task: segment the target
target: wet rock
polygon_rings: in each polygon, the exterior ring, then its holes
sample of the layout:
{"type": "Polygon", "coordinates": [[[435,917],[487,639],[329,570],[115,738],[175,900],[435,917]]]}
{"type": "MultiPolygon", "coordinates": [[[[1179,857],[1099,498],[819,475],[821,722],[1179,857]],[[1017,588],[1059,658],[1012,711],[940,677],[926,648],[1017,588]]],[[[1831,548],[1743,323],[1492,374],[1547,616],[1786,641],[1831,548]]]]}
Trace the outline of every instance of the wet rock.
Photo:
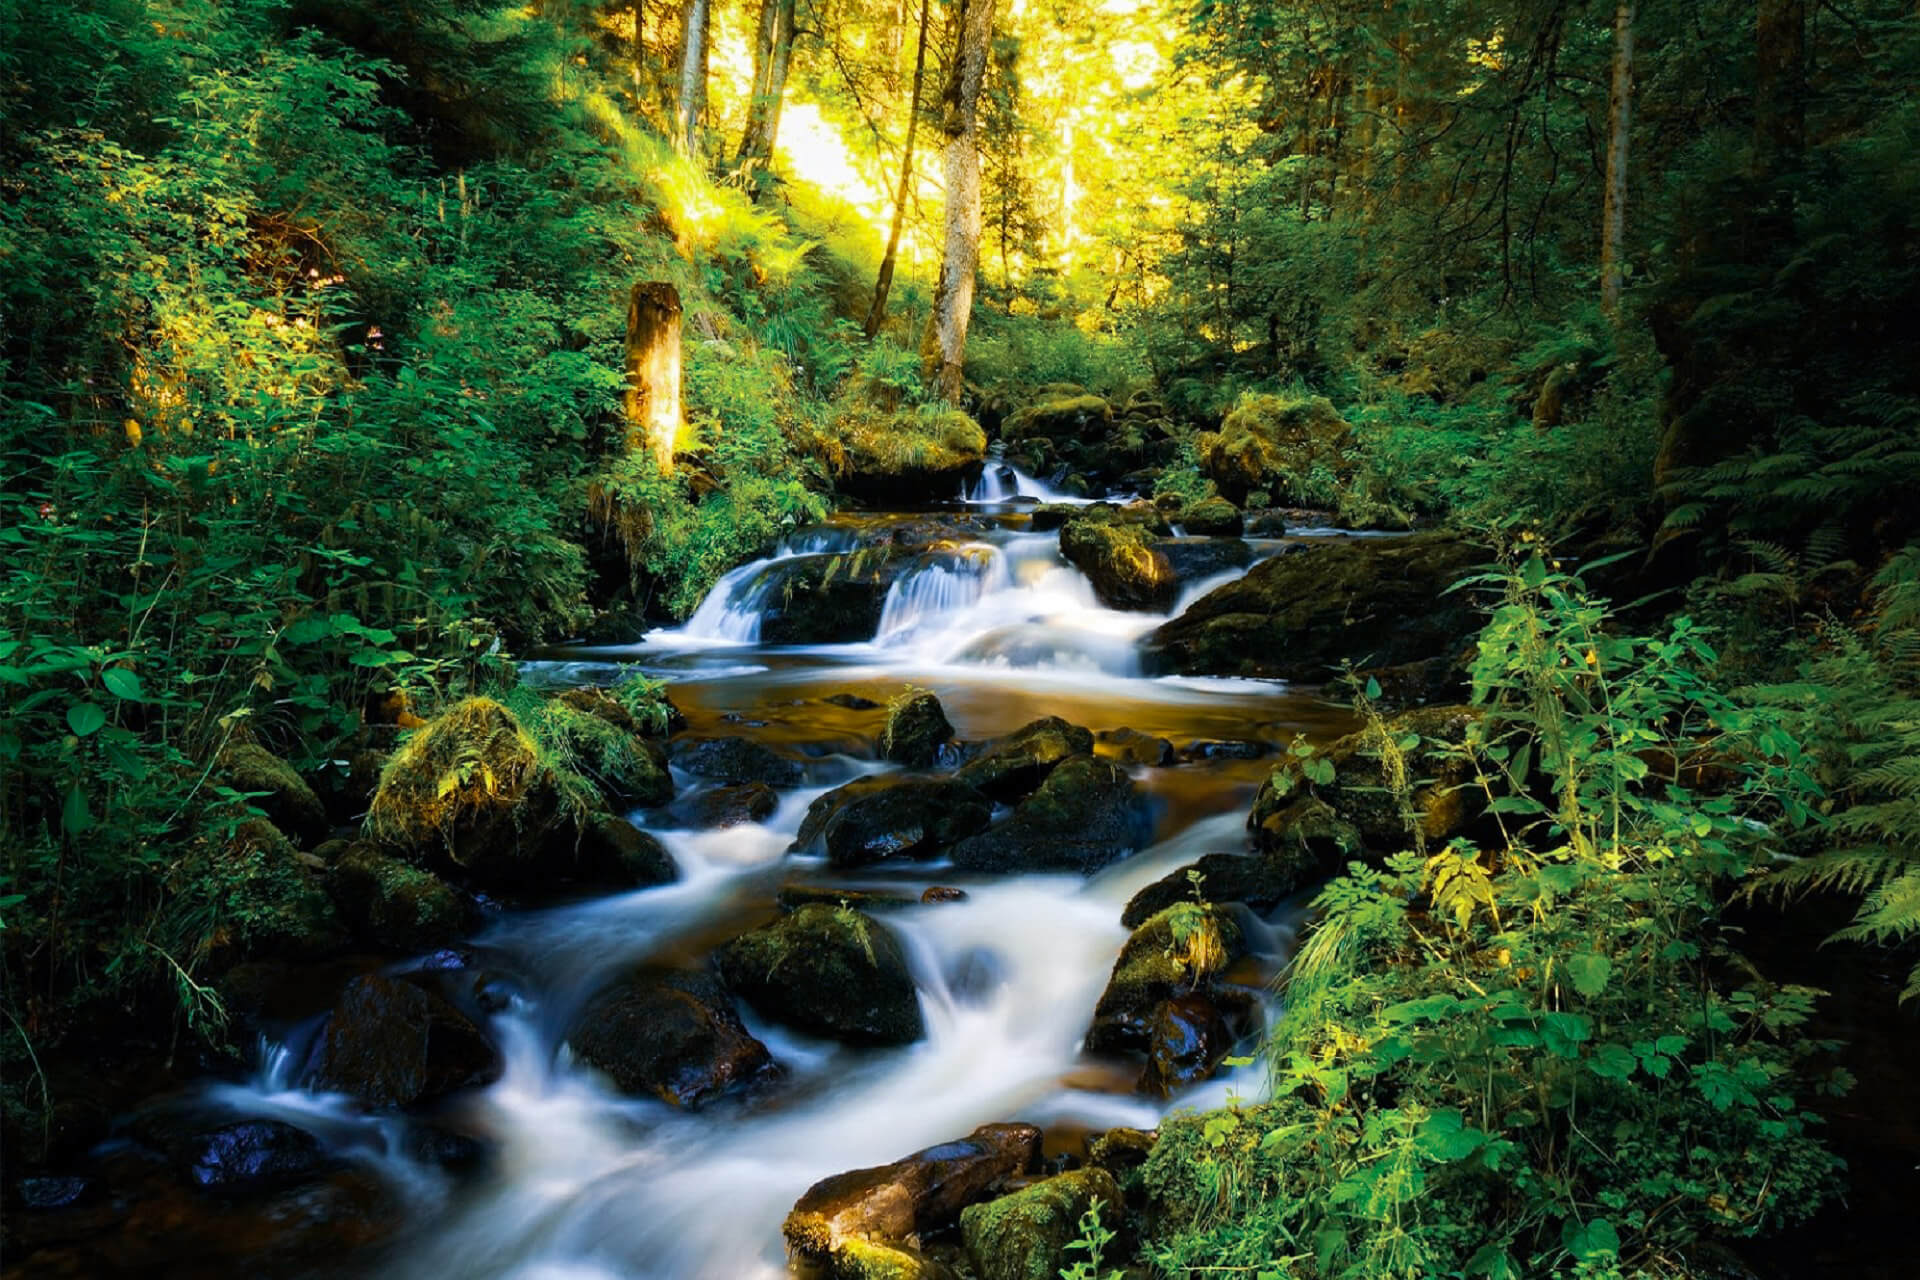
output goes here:
{"type": "Polygon", "coordinates": [[[1480,562],[1483,553],[1448,535],[1419,535],[1415,537],[1304,545],[1256,564],[1245,576],[1206,595],[1143,640],[1142,655],[1151,670],[1165,673],[1259,676],[1301,681],[1327,680],[1348,659],[1360,664],[1399,664],[1457,651],[1480,622],[1468,596],[1447,589],[1480,562]]]}
{"type": "Polygon", "coordinates": [[[726,985],[766,1018],[808,1033],[857,1045],[896,1045],[914,1042],[925,1035],[917,994],[901,948],[891,932],[870,917],[853,909],[815,904],[802,907],[794,913],[732,940],[715,953],[716,965],[726,985]]]}
{"type": "Polygon", "coordinates": [[[352,824],[364,817],[377,790],[381,776],[392,755],[390,751],[363,745],[347,753],[345,774],[337,778],[334,790],[326,799],[331,805],[330,816],[342,824],[352,824]]]}
{"type": "Polygon", "coordinates": [[[693,776],[726,784],[761,782],[778,787],[797,786],[804,780],[804,768],[799,762],[780,755],[762,744],[740,737],[708,738],[676,742],[672,752],[672,764],[693,776]]]}
{"type": "Polygon", "coordinates": [[[1329,400],[1316,396],[1311,397],[1246,394],[1224,420],[1220,432],[1203,435],[1197,443],[1203,471],[1227,500],[1243,506],[1251,492],[1279,494],[1317,467],[1339,475],[1346,470],[1352,431],[1329,400]]]}
{"type": "Polygon", "coordinates": [[[1067,1246],[1080,1237],[1080,1219],[1097,1199],[1103,1208],[1102,1225],[1116,1228],[1125,1203],[1118,1185],[1106,1169],[1086,1168],[1047,1178],[1005,1196],[964,1209],[959,1220],[963,1242],[981,1280],[1052,1280],[1074,1261],[1067,1246]]]}
{"type": "Polygon", "coordinates": [[[767,645],[808,645],[857,643],[873,639],[883,615],[885,599],[896,572],[890,554],[853,554],[797,558],[777,568],[781,580],[766,600],[758,639],[767,645]]]}
{"type": "Polygon", "coordinates": [[[1068,759],[1090,755],[1094,746],[1091,732],[1055,716],[1033,721],[1006,737],[987,743],[957,774],[958,779],[996,801],[1011,802],[1033,793],[1056,766],[1068,759]]]}
{"type": "Polygon", "coordinates": [[[1102,603],[1113,609],[1162,612],[1170,608],[1179,592],[1179,575],[1165,550],[1143,525],[1119,522],[1099,515],[1082,515],[1067,522],[1060,530],[1061,553],[1088,578],[1102,603]]]}
{"type": "Polygon", "coordinates": [[[309,1064],[306,1082],[317,1089],[349,1093],[375,1107],[406,1107],[462,1089],[488,1084],[498,1078],[503,1066],[498,1052],[477,1026],[450,1003],[410,983],[370,974],[349,984],[330,1014],[309,1064]]]}
{"type": "Polygon", "coordinates": [[[1178,750],[1181,761],[1190,762],[1210,760],[1255,760],[1270,754],[1272,747],[1269,743],[1246,740],[1215,739],[1199,739],[1186,744],[1178,750]]]}
{"type": "Polygon", "coordinates": [[[967,1138],[931,1147],[888,1165],[839,1174],[816,1183],[799,1200],[782,1225],[791,1252],[825,1267],[836,1277],[862,1280],[875,1275],[918,1276],[915,1250],[921,1238],[953,1226],[967,1206],[986,1200],[1038,1164],[1041,1132],[1031,1125],[995,1124],[979,1127],[967,1138]],[[872,1261],[904,1270],[875,1270],[863,1254],[874,1249],[906,1255],[899,1263],[884,1255],[872,1261]]]}
{"type": "Polygon", "coordinates": [[[964,782],[951,777],[880,775],[862,778],[820,796],[809,807],[791,851],[826,856],[833,867],[860,867],[894,857],[932,857],[964,838],[988,829],[992,808],[982,795],[964,782]]]}
{"type": "Polygon", "coordinates": [[[1242,902],[1262,914],[1312,882],[1312,865],[1303,867],[1291,859],[1271,854],[1250,854],[1211,853],[1139,890],[1125,907],[1121,923],[1132,930],[1176,903],[1200,901],[1210,903],[1242,902]],[[1193,877],[1199,875],[1197,890],[1193,877]]]}
{"type": "Polygon", "coordinates": [[[1144,1050],[1150,1046],[1152,1021],[1159,1006],[1170,999],[1209,988],[1213,978],[1246,954],[1242,933],[1230,910],[1223,906],[1181,904],[1161,912],[1135,929],[1117,958],[1108,984],[1096,1006],[1085,1044],[1089,1052],[1104,1053],[1144,1050]]]}
{"type": "Polygon", "coordinates": [[[926,690],[912,690],[889,706],[887,720],[879,744],[882,758],[911,768],[922,769],[930,767],[939,759],[942,748],[952,740],[954,731],[937,697],[926,690]]]}
{"type": "Polygon", "coordinates": [[[134,1140],[161,1154],[189,1185],[199,1190],[227,1194],[254,1194],[267,1192],[314,1178],[336,1164],[311,1133],[283,1121],[254,1117],[238,1117],[198,1103],[168,1100],[135,1116],[129,1126],[134,1140]]]}
{"type": "Polygon", "coordinates": [[[1164,767],[1173,764],[1175,756],[1174,748],[1167,739],[1147,734],[1128,728],[1101,731],[1095,735],[1105,754],[1123,764],[1135,766],[1164,767]]]}
{"type": "Polygon", "coordinates": [[[1239,538],[1245,527],[1245,519],[1240,510],[1225,499],[1216,496],[1202,500],[1182,509],[1174,521],[1190,536],[1239,538]]]}
{"type": "Polygon", "coordinates": [[[876,890],[855,889],[829,885],[811,885],[789,884],[777,890],[775,901],[781,911],[790,913],[809,905],[845,906],[868,913],[899,910],[920,905],[920,900],[907,894],[876,890]]]}
{"type": "Polygon", "coordinates": [[[920,900],[923,904],[934,904],[955,903],[967,901],[969,895],[963,890],[955,887],[941,886],[931,886],[922,892],[920,900]]]}
{"type": "Polygon", "coordinates": [[[47,1212],[78,1207],[97,1196],[100,1190],[99,1181],[93,1177],[81,1175],[44,1175],[21,1178],[14,1186],[15,1195],[22,1207],[30,1211],[47,1212]]]}
{"type": "Polygon", "coordinates": [[[954,845],[951,856],[956,865],[969,869],[1002,873],[1068,869],[1087,875],[1143,846],[1150,828],[1141,799],[1126,772],[1110,760],[1079,755],[1057,766],[1013,814],[988,830],[954,845]]]}
{"type": "Polygon", "coordinates": [[[1162,1098],[1210,1078],[1237,1038],[1218,1002],[1209,994],[1189,993],[1160,1003],[1154,1010],[1147,1029],[1148,1060],[1138,1086],[1141,1092],[1162,1098]]]}
{"type": "Polygon", "coordinates": [[[599,887],[617,889],[639,889],[672,882],[679,878],[679,869],[671,855],[658,839],[622,818],[604,814],[596,815],[579,831],[573,853],[573,865],[581,879],[599,887]]]}
{"type": "Polygon", "coordinates": [[[1053,503],[1036,505],[1030,513],[1030,528],[1035,532],[1052,532],[1060,529],[1069,521],[1081,513],[1083,509],[1079,504],[1053,503]]]}
{"type": "Polygon", "coordinates": [[[427,870],[388,855],[372,844],[356,841],[331,865],[326,875],[326,887],[344,923],[358,936],[395,951],[422,952],[457,941],[478,926],[480,913],[474,900],[427,870]]]}
{"type": "Polygon", "coordinates": [[[1093,1167],[1104,1169],[1118,1180],[1125,1178],[1145,1164],[1157,1140],[1158,1133],[1123,1127],[1108,1130],[1090,1143],[1088,1149],[1088,1163],[1093,1167]]]}
{"type": "Polygon", "coordinates": [[[251,795],[251,800],[275,826],[300,845],[308,847],[327,838],[332,828],[325,806],[309,784],[283,760],[255,744],[241,743],[228,745],[219,755],[218,770],[227,784],[237,791],[251,795]]]}
{"type": "Polygon", "coordinates": [[[767,1048],[745,1030],[726,993],[712,977],[698,973],[644,971],[628,976],[587,1003],[568,1037],[576,1057],[610,1077],[625,1094],[656,1097],[679,1108],[694,1109],[729,1091],[763,1080],[776,1069],[767,1048]]]}
{"type": "MultiPolygon", "coordinates": [[[[1156,540],[1151,545],[1168,560],[1180,590],[1232,570],[1245,569],[1255,561],[1254,550],[1249,544],[1237,538],[1217,537],[1188,537],[1190,538],[1156,540]]],[[[1175,601],[1169,598],[1166,607],[1171,608],[1175,601]]]]}
{"type": "Polygon", "coordinates": [[[674,820],[699,829],[720,829],[751,823],[763,822],[775,812],[779,803],[778,794],[764,782],[754,782],[739,785],[714,788],[684,797],[672,810],[674,820]]]}
{"type": "Polygon", "coordinates": [[[851,693],[840,693],[824,698],[826,703],[850,710],[863,711],[879,709],[883,704],[871,699],[851,693]]]}
{"type": "Polygon", "coordinates": [[[1287,533],[1289,526],[1287,514],[1279,510],[1266,510],[1246,515],[1244,537],[1279,538],[1287,533]]]}

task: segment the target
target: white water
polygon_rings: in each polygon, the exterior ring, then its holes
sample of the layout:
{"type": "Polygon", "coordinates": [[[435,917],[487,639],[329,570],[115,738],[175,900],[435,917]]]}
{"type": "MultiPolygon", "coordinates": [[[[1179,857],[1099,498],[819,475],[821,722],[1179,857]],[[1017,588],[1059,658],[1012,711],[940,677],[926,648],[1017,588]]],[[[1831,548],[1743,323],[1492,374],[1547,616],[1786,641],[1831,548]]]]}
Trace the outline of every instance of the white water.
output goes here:
{"type": "Polygon", "coordinates": [[[1065,493],[995,458],[990,458],[978,476],[970,481],[963,481],[959,498],[964,503],[975,505],[997,505],[1018,502],[1037,504],[1087,505],[1102,499],[1084,497],[1065,493]]]}

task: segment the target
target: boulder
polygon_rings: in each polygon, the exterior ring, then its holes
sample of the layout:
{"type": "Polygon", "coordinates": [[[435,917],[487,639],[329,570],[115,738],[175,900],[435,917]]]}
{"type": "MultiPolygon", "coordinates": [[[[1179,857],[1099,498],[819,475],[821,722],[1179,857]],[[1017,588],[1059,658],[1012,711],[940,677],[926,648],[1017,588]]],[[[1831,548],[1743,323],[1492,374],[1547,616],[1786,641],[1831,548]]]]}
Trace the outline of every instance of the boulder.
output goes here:
{"type": "Polygon", "coordinates": [[[855,711],[866,711],[879,709],[883,704],[860,695],[844,692],[822,699],[828,704],[855,711]]]}
{"type": "Polygon", "coordinates": [[[693,1109],[725,1093],[761,1081],[778,1071],[766,1047],[747,1032],[726,993],[713,978],[702,973],[643,971],[628,975],[593,998],[578,1016],[567,1039],[577,1059],[609,1076],[624,1093],[654,1097],[680,1108],[693,1109]]]}
{"type": "Polygon", "coordinates": [[[1296,491],[1315,469],[1340,477],[1351,469],[1346,455],[1351,442],[1351,430],[1330,401],[1322,397],[1246,394],[1223,422],[1220,431],[1201,436],[1198,442],[1202,470],[1229,502],[1244,507],[1251,492],[1300,498],[1296,491]]]}
{"type": "Polygon", "coordinates": [[[656,689],[644,698],[632,700],[632,708],[611,690],[597,687],[580,687],[559,694],[553,699],[577,710],[604,720],[627,733],[651,739],[663,739],[686,726],[685,718],[664,693],[656,689]]]}
{"type": "Polygon", "coordinates": [[[1056,716],[1033,721],[1006,737],[991,741],[980,748],[958,772],[957,778],[995,801],[1011,802],[1033,793],[1056,766],[1067,759],[1092,754],[1093,734],[1056,716]]]}
{"type": "Polygon", "coordinates": [[[921,899],[906,893],[899,893],[882,890],[864,890],[831,885],[786,884],[776,892],[775,903],[781,912],[790,913],[809,905],[844,906],[869,913],[899,910],[920,905],[921,899]]]}
{"type": "Polygon", "coordinates": [[[1239,509],[1225,499],[1215,495],[1181,509],[1174,522],[1187,534],[1193,536],[1238,538],[1245,530],[1245,518],[1239,509]]]}
{"type": "Polygon", "coordinates": [[[761,781],[730,786],[723,786],[693,793],[682,798],[670,811],[674,820],[698,829],[718,829],[765,821],[778,809],[779,798],[774,789],[761,781]]]}
{"type": "MultiPolygon", "coordinates": [[[[1238,537],[1189,537],[1158,539],[1150,544],[1155,551],[1166,558],[1180,591],[1230,570],[1247,568],[1255,559],[1253,548],[1238,537]]],[[[1166,606],[1171,607],[1175,600],[1169,599],[1166,606]]]]}
{"type": "Polygon", "coordinates": [[[1036,1167],[1040,1153],[1040,1131],[1031,1125],[990,1123],[959,1140],[930,1147],[891,1164],[834,1175],[813,1185],[796,1203],[782,1225],[791,1253],[826,1268],[841,1280],[864,1280],[877,1275],[917,1276],[928,1273],[911,1269],[921,1239],[951,1227],[969,1206],[993,1197],[1011,1182],[1036,1167]],[[865,1250],[884,1251],[875,1261],[900,1270],[873,1269],[863,1256],[865,1250]],[[905,1254],[904,1261],[885,1256],[895,1252],[905,1254]]]}
{"type": "Polygon", "coordinates": [[[1246,954],[1243,936],[1231,910],[1221,905],[1178,904],[1154,916],[1133,931],[1116,961],[1108,984],[1097,1004],[1084,1046],[1091,1052],[1104,1053],[1145,1050],[1151,1045],[1153,1020],[1159,1005],[1176,997],[1211,988],[1212,979],[1246,954]]]}
{"type": "Polygon", "coordinates": [[[1101,1205],[1103,1226],[1115,1228],[1126,1206],[1116,1179],[1103,1168],[1085,1168],[1048,1178],[986,1203],[971,1205],[960,1213],[960,1234],[980,1280],[1054,1280],[1076,1260],[1067,1247],[1080,1238],[1080,1219],[1096,1201],[1101,1205]]]}
{"type": "Polygon", "coordinates": [[[957,409],[933,407],[891,409],[863,395],[844,403],[822,436],[836,484],[843,492],[869,503],[899,503],[954,496],[966,474],[985,460],[987,440],[978,422],[957,409]]]}
{"type": "Polygon", "coordinates": [[[1166,767],[1174,763],[1174,749],[1169,740],[1128,728],[1099,731],[1095,736],[1104,754],[1126,765],[1135,766],[1166,767]]]}
{"type": "Polygon", "coordinates": [[[926,690],[910,690],[889,705],[887,719],[880,740],[880,755],[886,760],[916,769],[930,768],[939,758],[942,750],[953,737],[954,731],[936,695],[926,690]]]}
{"type": "Polygon", "coordinates": [[[297,843],[307,848],[327,838],[332,828],[325,806],[309,784],[285,761],[252,743],[233,743],[220,752],[217,764],[220,775],[233,790],[247,794],[269,821],[297,843]]]}
{"type": "Polygon", "coordinates": [[[1113,609],[1159,612],[1169,610],[1177,596],[1180,580],[1171,560],[1157,540],[1143,526],[1094,516],[1084,516],[1068,521],[1060,530],[1061,553],[1087,576],[1101,602],[1113,609]]]}
{"type": "Polygon", "coordinates": [[[216,956],[219,964],[252,959],[294,959],[319,957],[335,950],[346,940],[345,931],[325,886],[322,860],[300,852],[278,828],[260,817],[241,820],[222,841],[204,840],[190,847],[177,880],[182,889],[163,906],[162,930],[187,939],[185,951],[216,956]]]}
{"type": "Polygon", "coordinates": [[[1002,438],[1011,444],[1037,439],[1046,439],[1058,446],[1104,443],[1113,424],[1113,406],[1103,398],[1074,387],[1061,386],[1057,394],[1014,412],[1002,423],[1002,438]]]}
{"type": "Polygon", "coordinates": [[[599,887],[626,890],[646,888],[675,881],[679,878],[679,869],[671,855],[658,839],[624,819],[611,815],[597,815],[579,831],[573,862],[582,878],[599,887]]]}
{"type": "Polygon", "coordinates": [[[741,736],[704,739],[685,739],[675,743],[671,755],[674,766],[696,777],[727,784],[759,782],[778,787],[799,785],[804,779],[805,771],[801,763],[781,755],[766,746],[741,736]]]}
{"type": "Polygon", "coordinates": [[[1154,1008],[1147,1029],[1147,1063],[1137,1086],[1140,1092],[1162,1098],[1210,1078],[1240,1037],[1239,1032],[1254,1004],[1250,998],[1224,1002],[1218,993],[1192,992],[1163,1001],[1154,1008]],[[1233,1009],[1222,1008],[1231,1002],[1233,1009]]]}
{"type": "Polygon", "coordinates": [[[1142,657],[1150,670],[1158,673],[1255,676],[1301,681],[1328,680],[1344,663],[1392,665],[1457,651],[1481,623],[1469,597],[1448,590],[1480,561],[1482,552],[1449,535],[1418,535],[1411,537],[1303,545],[1254,565],[1246,575],[1207,594],[1143,640],[1142,657]]]}
{"type": "Polygon", "coordinates": [[[759,642],[770,645],[809,645],[857,643],[871,640],[876,634],[895,572],[892,556],[884,551],[878,554],[859,553],[800,557],[780,563],[769,570],[779,576],[764,602],[759,634],[759,642]]]}
{"type": "Polygon", "coordinates": [[[915,988],[902,950],[890,931],[869,916],[849,908],[812,904],[730,941],[718,950],[714,960],[725,984],[766,1018],[807,1033],[856,1045],[901,1045],[923,1038],[925,1031],[915,988]]]}
{"type": "Polygon", "coordinates": [[[860,867],[894,857],[933,857],[962,839],[988,829],[992,811],[990,803],[976,790],[957,778],[903,775],[877,775],[859,779],[822,795],[810,805],[790,851],[825,857],[838,868],[860,867]]]}
{"type": "Polygon", "coordinates": [[[618,700],[601,690],[590,691],[598,697],[580,697],[589,691],[573,690],[573,696],[549,700],[545,713],[547,730],[558,741],[575,769],[595,785],[604,799],[613,805],[655,807],[669,803],[675,791],[664,746],[641,735],[637,721],[618,700]]]}
{"type": "Polygon", "coordinates": [[[326,886],[343,922],[357,935],[385,948],[412,954],[452,944],[469,933],[479,924],[479,908],[472,898],[427,870],[387,854],[368,842],[356,842],[348,847],[326,872],[326,886]]]}
{"type": "Polygon", "coordinates": [[[1241,854],[1223,852],[1210,854],[1140,889],[1128,903],[1120,921],[1131,930],[1168,908],[1181,902],[1244,903],[1257,912],[1266,912],[1311,882],[1311,868],[1303,868],[1290,859],[1276,854],[1241,854]],[[1199,876],[1197,889],[1193,877],[1199,876]]]}
{"type": "Polygon", "coordinates": [[[955,864],[966,869],[999,873],[1062,870],[1090,874],[1144,845],[1151,828],[1140,796],[1125,771],[1108,759],[1077,755],[1056,767],[1014,813],[988,830],[957,843],[950,854],[955,864]]]}
{"type": "Polygon", "coordinates": [[[407,1107],[463,1089],[486,1085],[499,1078],[503,1065],[497,1049],[470,1019],[445,1000],[407,981],[369,974],[350,982],[330,1014],[309,1060],[305,1082],[316,1089],[348,1093],[375,1107],[407,1107]]]}
{"type": "Polygon", "coordinates": [[[337,1165],[311,1133],[281,1120],[237,1116],[195,1103],[167,1100],[134,1116],[129,1127],[133,1139],[163,1156],[187,1184],[199,1190],[227,1195],[251,1195],[270,1192],[311,1180],[337,1165]]]}

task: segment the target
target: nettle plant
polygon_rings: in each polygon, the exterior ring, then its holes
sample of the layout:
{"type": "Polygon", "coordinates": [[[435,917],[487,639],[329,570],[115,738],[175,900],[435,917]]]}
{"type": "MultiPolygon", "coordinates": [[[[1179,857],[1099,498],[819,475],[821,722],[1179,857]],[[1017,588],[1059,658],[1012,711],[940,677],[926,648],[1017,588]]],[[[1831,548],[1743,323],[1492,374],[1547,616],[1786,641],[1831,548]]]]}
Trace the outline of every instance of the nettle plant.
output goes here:
{"type": "Polygon", "coordinates": [[[1698,628],[1682,617],[1657,638],[1614,634],[1606,607],[1538,552],[1470,584],[1501,592],[1473,662],[1474,700],[1485,713],[1460,747],[1486,812],[1480,839],[1355,866],[1320,895],[1320,918],[1288,974],[1287,1010],[1271,1042],[1272,1101],[1171,1124],[1144,1173],[1159,1221],[1149,1256],[1173,1275],[1200,1263],[1263,1277],[1679,1276],[1712,1240],[1756,1235],[1809,1215],[1833,1189],[1838,1163],[1820,1144],[1806,1098],[1849,1082],[1821,1061],[1833,1046],[1800,1038],[1818,992],[1766,982],[1739,956],[1718,920],[1720,902],[1786,830],[1811,819],[1819,790],[1792,738],[1772,715],[1734,702],[1706,680],[1715,655],[1698,628]]]}

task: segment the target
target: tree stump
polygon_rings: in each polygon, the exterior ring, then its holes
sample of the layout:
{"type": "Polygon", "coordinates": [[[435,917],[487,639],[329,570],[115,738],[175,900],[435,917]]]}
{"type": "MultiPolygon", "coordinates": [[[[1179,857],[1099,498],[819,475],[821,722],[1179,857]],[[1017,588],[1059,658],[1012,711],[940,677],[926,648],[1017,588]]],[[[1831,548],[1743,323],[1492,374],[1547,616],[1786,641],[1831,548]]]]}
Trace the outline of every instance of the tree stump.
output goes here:
{"type": "Polygon", "coordinates": [[[671,471],[674,450],[681,424],[681,345],[682,307],[676,287],[668,282],[640,282],[633,285],[628,313],[625,364],[627,383],[625,410],[628,422],[627,446],[630,451],[645,450],[652,453],[663,473],[671,471]]]}

